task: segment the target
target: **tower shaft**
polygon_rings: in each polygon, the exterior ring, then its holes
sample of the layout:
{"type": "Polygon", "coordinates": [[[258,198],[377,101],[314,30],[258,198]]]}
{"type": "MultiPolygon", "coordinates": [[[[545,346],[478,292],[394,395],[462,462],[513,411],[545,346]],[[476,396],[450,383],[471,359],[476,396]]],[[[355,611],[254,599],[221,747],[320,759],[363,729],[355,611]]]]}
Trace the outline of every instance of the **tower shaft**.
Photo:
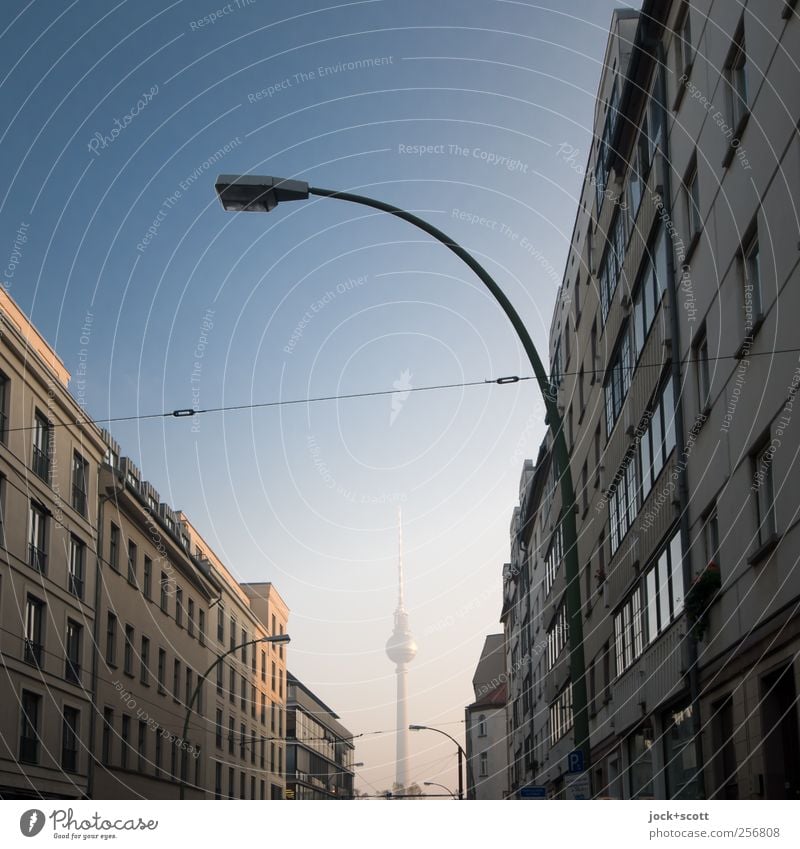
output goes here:
{"type": "Polygon", "coordinates": [[[408,727],[407,692],[407,664],[398,664],[396,668],[397,702],[397,729],[396,752],[396,776],[395,780],[398,787],[405,789],[409,785],[408,768],[408,739],[409,731],[408,727]]]}

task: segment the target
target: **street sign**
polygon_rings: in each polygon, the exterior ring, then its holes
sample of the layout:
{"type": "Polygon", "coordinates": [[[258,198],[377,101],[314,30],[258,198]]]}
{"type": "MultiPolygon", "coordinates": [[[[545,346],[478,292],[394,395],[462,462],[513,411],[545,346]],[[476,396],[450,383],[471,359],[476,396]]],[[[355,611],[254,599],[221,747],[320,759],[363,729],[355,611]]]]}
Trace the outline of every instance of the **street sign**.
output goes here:
{"type": "Polygon", "coordinates": [[[590,777],[588,771],[568,777],[566,788],[566,798],[569,800],[589,800],[591,796],[590,777]]]}
{"type": "Polygon", "coordinates": [[[521,799],[546,799],[546,788],[543,786],[529,786],[527,787],[520,788],[519,794],[521,799]]]}
{"type": "Polygon", "coordinates": [[[567,762],[568,772],[572,774],[584,772],[585,768],[584,754],[583,750],[572,750],[567,757],[567,762]]]}

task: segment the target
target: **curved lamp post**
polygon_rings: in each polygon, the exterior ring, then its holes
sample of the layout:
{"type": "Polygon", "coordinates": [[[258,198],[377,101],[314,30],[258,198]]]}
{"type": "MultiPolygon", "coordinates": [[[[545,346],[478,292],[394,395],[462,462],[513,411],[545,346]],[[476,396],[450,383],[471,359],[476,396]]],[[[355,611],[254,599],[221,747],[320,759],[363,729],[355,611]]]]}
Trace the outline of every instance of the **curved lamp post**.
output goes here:
{"type": "MultiPolygon", "coordinates": [[[[203,684],[208,678],[213,670],[228,656],[247,646],[264,643],[279,644],[285,644],[291,642],[288,634],[269,636],[258,638],[236,645],[218,657],[198,680],[187,706],[181,741],[181,745],[185,748],[191,712],[203,684]]],[[[186,749],[182,749],[180,772],[180,799],[185,800],[187,770],[185,766],[186,749]]]]}
{"type": "Polygon", "coordinates": [[[436,782],[425,781],[423,782],[424,786],[429,787],[437,787],[442,789],[446,791],[453,799],[457,798],[455,793],[450,789],[444,785],[436,782]]]}
{"type": "Polygon", "coordinates": [[[463,801],[464,795],[463,763],[466,762],[468,773],[468,784],[470,783],[471,771],[469,760],[464,749],[458,741],[450,734],[438,728],[422,725],[417,725],[413,724],[408,726],[410,731],[420,731],[424,730],[433,731],[441,734],[449,739],[456,745],[458,754],[458,799],[463,801]]]}
{"type": "Polygon", "coordinates": [[[569,629],[570,663],[573,703],[573,724],[576,749],[582,750],[587,771],[590,763],[589,733],[577,543],[575,495],[563,425],[557,404],[557,395],[530,336],[521,318],[501,288],[473,256],[439,229],[408,211],[365,196],[312,187],[305,182],[268,176],[242,175],[223,175],[218,177],[215,186],[224,210],[234,212],[269,212],[281,202],[307,199],[311,195],[348,201],[391,214],[421,229],[449,249],[471,269],[491,293],[510,321],[527,355],[543,398],[553,442],[552,453],[559,476],[563,509],[561,523],[563,536],[566,586],[566,607],[569,629]]]}

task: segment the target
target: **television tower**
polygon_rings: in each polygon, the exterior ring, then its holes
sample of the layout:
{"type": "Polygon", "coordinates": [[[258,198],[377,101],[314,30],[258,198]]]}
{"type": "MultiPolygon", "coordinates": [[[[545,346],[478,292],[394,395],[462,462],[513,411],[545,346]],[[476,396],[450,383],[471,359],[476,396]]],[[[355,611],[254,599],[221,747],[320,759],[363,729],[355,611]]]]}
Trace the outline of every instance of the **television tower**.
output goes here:
{"type": "Polygon", "coordinates": [[[402,534],[402,510],[398,507],[398,601],[394,616],[394,629],[386,645],[386,652],[389,658],[396,666],[397,708],[396,755],[396,783],[401,790],[408,786],[408,743],[407,678],[408,664],[416,657],[417,647],[410,629],[407,613],[404,602],[403,547],[402,534]]]}

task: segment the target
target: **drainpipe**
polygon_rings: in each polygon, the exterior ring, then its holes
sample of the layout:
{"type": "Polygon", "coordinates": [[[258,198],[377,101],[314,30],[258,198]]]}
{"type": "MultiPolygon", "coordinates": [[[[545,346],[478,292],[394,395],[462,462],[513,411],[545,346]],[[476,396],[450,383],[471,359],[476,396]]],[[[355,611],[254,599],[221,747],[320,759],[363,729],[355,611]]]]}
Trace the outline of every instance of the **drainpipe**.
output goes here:
{"type": "MultiPolygon", "coordinates": [[[[680,343],[680,329],[677,294],[675,261],[670,238],[667,259],[668,274],[667,287],[670,301],[671,345],[671,376],[674,396],[676,400],[675,423],[676,446],[686,446],[683,413],[680,343]]],[[[704,776],[700,713],[700,694],[697,640],[690,629],[685,637],[685,653],[686,673],[692,711],[692,729],[697,769],[696,779],[699,799],[706,798],[704,776]]],[[[680,516],[680,530],[683,558],[684,596],[691,584],[692,575],[688,504],[689,494],[685,463],[680,465],[678,481],[678,489],[680,516]]],[[[663,165],[663,209],[668,221],[673,221],[671,197],[671,180],[666,101],[667,97],[664,71],[659,69],[658,106],[661,113],[663,165]]],[[[657,47],[657,68],[662,69],[667,66],[662,41],[657,47]]]]}

